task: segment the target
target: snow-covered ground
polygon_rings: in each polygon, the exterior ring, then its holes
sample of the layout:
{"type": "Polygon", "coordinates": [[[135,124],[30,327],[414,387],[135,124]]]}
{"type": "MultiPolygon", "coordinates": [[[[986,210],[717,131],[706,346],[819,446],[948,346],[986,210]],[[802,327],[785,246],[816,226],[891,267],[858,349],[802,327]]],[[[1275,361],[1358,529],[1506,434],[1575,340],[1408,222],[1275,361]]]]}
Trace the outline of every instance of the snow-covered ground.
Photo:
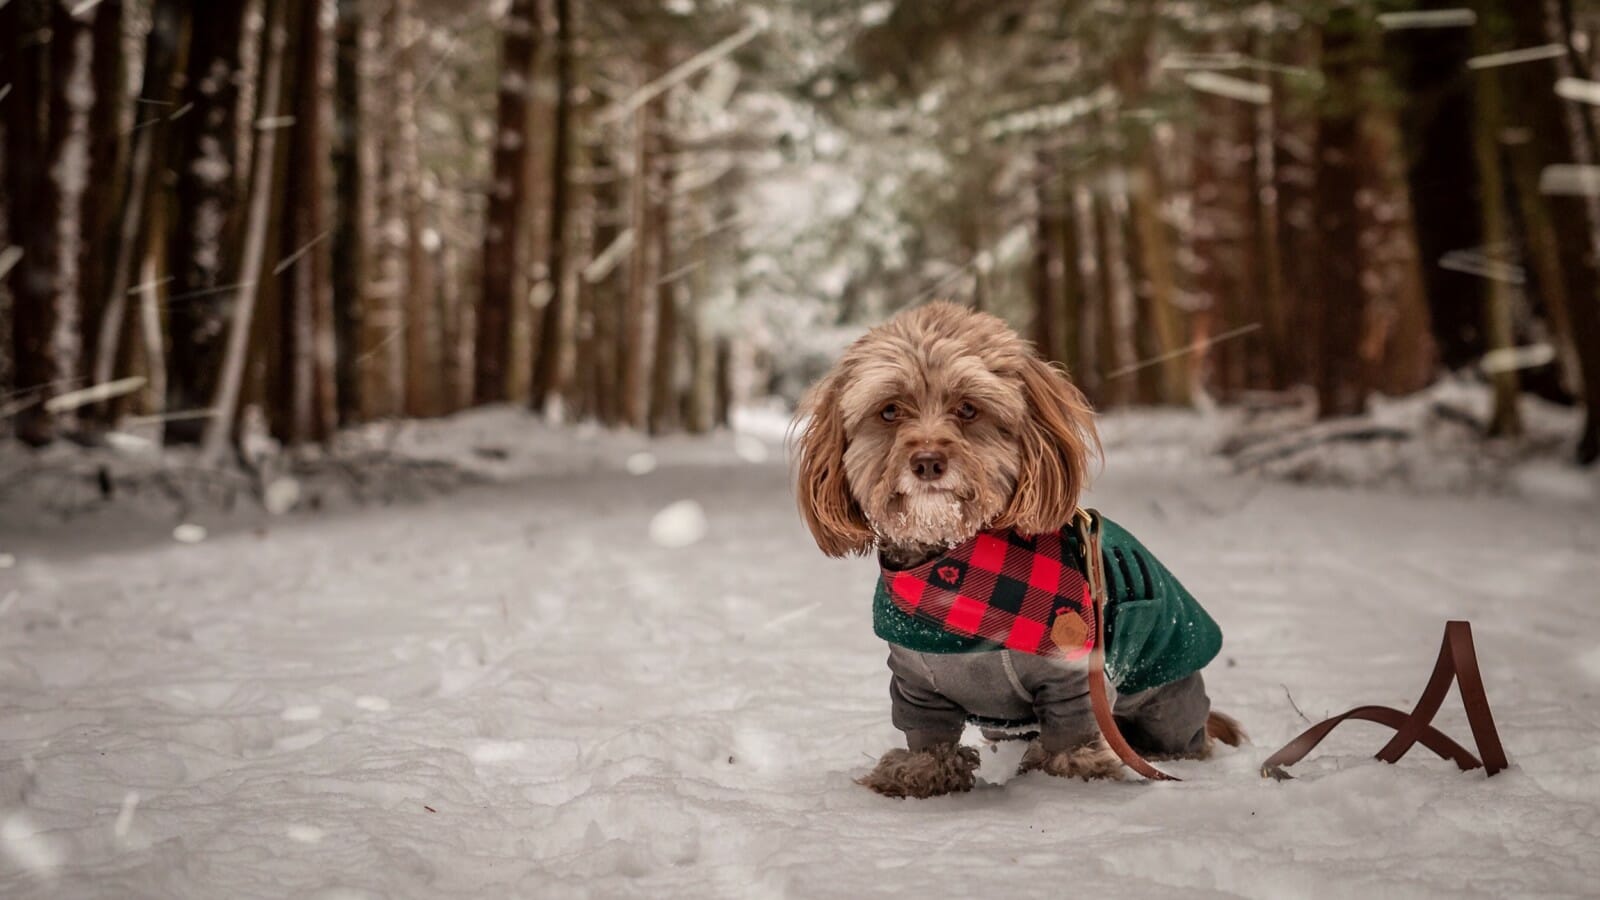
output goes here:
{"type": "MultiPolygon", "coordinates": [[[[1206,676],[1216,704],[1244,721],[1256,743],[1206,763],[1173,763],[1183,784],[1079,783],[1032,775],[931,801],[886,801],[851,783],[899,737],[889,724],[885,655],[868,622],[873,563],[823,560],[794,516],[775,428],[665,446],[598,434],[551,438],[565,464],[516,466],[518,450],[471,453],[503,469],[496,480],[418,502],[309,514],[216,517],[203,541],[175,542],[170,517],[0,513],[0,897],[664,897],[1593,896],[1600,871],[1600,508],[1586,476],[1541,481],[1554,490],[1476,495],[1308,487],[1230,474],[1226,465],[1186,453],[1182,419],[1109,421],[1107,467],[1090,501],[1132,529],[1199,595],[1226,630],[1226,648],[1206,676]],[[1365,702],[1409,706],[1426,677],[1446,618],[1470,618],[1513,769],[1488,781],[1418,750],[1395,767],[1369,759],[1387,735],[1375,725],[1347,724],[1282,784],[1257,776],[1266,753],[1316,718],[1365,702]]],[[[1465,722],[1452,696],[1438,724],[1467,742],[1465,722]]],[[[477,440],[437,438],[445,458],[477,440]]]]}

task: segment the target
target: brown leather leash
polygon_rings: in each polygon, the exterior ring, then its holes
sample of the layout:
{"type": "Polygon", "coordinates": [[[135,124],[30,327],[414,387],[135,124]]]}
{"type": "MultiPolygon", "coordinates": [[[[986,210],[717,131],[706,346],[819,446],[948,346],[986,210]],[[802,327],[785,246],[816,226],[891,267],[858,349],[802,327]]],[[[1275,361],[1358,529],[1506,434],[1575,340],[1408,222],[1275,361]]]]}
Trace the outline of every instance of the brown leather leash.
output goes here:
{"type": "Polygon", "coordinates": [[[1361,706],[1312,726],[1266,759],[1261,766],[1262,775],[1280,780],[1292,778],[1284,768],[1301,760],[1341,723],[1350,720],[1372,721],[1395,729],[1395,735],[1375,756],[1388,763],[1398,762],[1418,742],[1442,758],[1453,760],[1463,772],[1482,767],[1490,777],[1509,766],[1482,683],[1470,623],[1457,620],[1447,622],[1441,649],[1433,671],[1416,706],[1410,713],[1384,706],[1361,706]],[[1456,683],[1481,760],[1431,725],[1452,683],[1456,683]]]}
{"type": "MultiPolygon", "coordinates": [[[[1343,721],[1360,720],[1386,725],[1397,732],[1375,757],[1389,763],[1397,762],[1418,742],[1442,758],[1454,761],[1463,772],[1483,767],[1490,777],[1509,766],[1484,689],[1469,622],[1449,620],[1435,667],[1418,703],[1410,713],[1384,706],[1361,706],[1312,726],[1263,761],[1261,775],[1281,780],[1291,779],[1285,768],[1301,760],[1343,721]],[[1452,683],[1457,685],[1481,759],[1431,725],[1452,683]]],[[[1085,549],[1087,575],[1095,608],[1096,636],[1087,677],[1093,714],[1106,742],[1129,768],[1148,779],[1158,781],[1181,781],[1151,765],[1126,741],[1116,723],[1108,696],[1105,671],[1106,583],[1097,512],[1080,508],[1077,527],[1085,549]]]]}
{"type": "Polygon", "coordinates": [[[1108,696],[1105,672],[1106,584],[1097,511],[1079,509],[1078,530],[1085,550],[1086,570],[1095,608],[1096,635],[1089,665],[1088,682],[1092,711],[1104,739],[1125,765],[1145,778],[1156,781],[1178,781],[1182,780],[1163,772],[1149,763],[1126,741],[1116,723],[1108,696]]]}

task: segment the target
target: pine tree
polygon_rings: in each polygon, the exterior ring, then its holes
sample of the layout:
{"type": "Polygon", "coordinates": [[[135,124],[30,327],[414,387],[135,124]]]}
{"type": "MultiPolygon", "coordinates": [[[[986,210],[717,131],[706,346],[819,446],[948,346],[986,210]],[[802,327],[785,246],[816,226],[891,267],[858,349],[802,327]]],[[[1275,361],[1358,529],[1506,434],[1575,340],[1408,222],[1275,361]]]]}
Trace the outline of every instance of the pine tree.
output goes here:
{"type": "Polygon", "coordinates": [[[529,243],[526,225],[519,216],[530,188],[526,174],[529,168],[528,119],[533,97],[531,91],[539,47],[535,0],[512,0],[504,27],[492,176],[483,238],[482,285],[477,320],[475,399],[479,404],[505,401],[509,391],[512,324],[518,273],[527,269],[525,253],[529,243]]]}

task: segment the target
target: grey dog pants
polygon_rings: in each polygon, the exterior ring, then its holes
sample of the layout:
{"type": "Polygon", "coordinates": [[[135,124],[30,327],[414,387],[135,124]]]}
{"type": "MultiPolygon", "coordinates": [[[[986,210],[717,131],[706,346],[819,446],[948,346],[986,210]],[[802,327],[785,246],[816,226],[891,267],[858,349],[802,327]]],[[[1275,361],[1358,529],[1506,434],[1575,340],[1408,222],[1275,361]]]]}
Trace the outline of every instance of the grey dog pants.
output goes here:
{"type": "MultiPolygon", "coordinates": [[[[1043,748],[1052,752],[1080,747],[1099,736],[1089,700],[1086,666],[1008,650],[954,654],[921,653],[890,644],[892,722],[905,735],[909,749],[915,752],[936,744],[958,741],[969,716],[1008,721],[1037,720],[1043,748]]],[[[1193,754],[1203,749],[1205,724],[1211,706],[1199,672],[1174,682],[1137,693],[1113,696],[1113,712],[1127,741],[1143,753],[1165,755],[1193,754]]]]}

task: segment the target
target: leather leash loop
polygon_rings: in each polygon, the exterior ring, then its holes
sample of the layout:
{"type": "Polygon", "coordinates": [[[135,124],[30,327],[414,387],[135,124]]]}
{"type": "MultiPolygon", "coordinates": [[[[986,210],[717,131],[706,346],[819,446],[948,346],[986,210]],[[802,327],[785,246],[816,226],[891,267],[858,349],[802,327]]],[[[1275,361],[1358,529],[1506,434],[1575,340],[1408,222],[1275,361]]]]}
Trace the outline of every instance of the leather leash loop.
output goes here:
{"type": "Polygon", "coordinates": [[[1263,776],[1282,780],[1293,778],[1284,769],[1302,759],[1342,722],[1353,719],[1380,723],[1397,732],[1375,757],[1391,764],[1398,761],[1418,742],[1442,758],[1452,759],[1463,772],[1482,767],[1490,777],[1509,766],[1484,690],[1469,622],[1456,620],[1447,622],[1441,648],[1432,673],[1414,709],[1410,713],[1384,706],[1361,706],[1312,726],[1267,758],[1260,767],[1263,776]],[[1453,681],[1458,688],[1480,759],[1431,725],[1453,681]]]}

